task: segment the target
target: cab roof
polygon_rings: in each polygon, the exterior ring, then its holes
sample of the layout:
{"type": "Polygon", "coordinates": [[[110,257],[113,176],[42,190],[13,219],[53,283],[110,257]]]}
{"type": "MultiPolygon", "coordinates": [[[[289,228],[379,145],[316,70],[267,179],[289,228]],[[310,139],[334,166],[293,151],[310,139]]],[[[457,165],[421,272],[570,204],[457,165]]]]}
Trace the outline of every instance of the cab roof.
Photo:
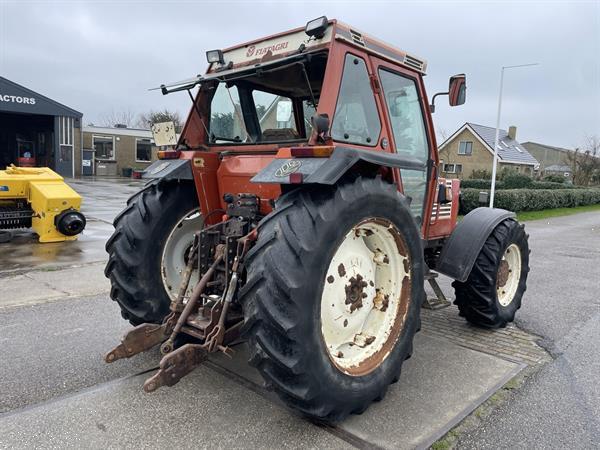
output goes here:
{"type": "MultiPolygon", "coordinates": [[[[317,39],[308,37],[304,31],[304,27],[294,29],[268,36],[224,49],[223,52],[225,63],[229,64],[229,68],[234,68],[262,63],[271,60],[291,55],[300,52],[315,51],[322,48],[327,48],[334,45],[335,41],[339,41],[351,46],[360,48],[369,53],[425,74],[427,64],[425,60],[401,50],[370,35],[359,31],[355,28],[336,20],[329,20],[327,28],[321,38],[317,39]]],[[[216,72],[223,69],[214,63],[209,66],[207,73],[216,72]]]]}

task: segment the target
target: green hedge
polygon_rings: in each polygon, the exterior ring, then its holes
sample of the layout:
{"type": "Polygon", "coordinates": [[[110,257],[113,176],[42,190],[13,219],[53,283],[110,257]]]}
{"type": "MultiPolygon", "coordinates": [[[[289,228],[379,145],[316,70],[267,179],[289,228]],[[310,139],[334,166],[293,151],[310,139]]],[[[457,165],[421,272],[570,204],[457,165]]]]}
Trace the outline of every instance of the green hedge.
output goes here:
{"type": "MultiPolygon", "coordinates": [[[[532,211],[557,208],[581,206],[596,204],[600,204],[600,188],[589,188],[587,189],[566,189],[562,190],[554,189],[519,189],[497,190],[495,194],[494,206],[500,208],[512,211],[532,211]]],[[[460,213],[465,214],[480,206],[479,203],[479,193],[481,189],[466,188],[461,190],[460,213]]]]}
{"type": "MultiPolygon", "coordinates": [[[[532,181],[527,185],[527,189],[575,189],[579,187],[568,184],[546,181],[532,181]]],[[[461,180],[461,188],[491,189],[491,180],[473,179],[467,179],[465,180],[461,180]]],[[[519,189],[523,188],[512,183],[508,180],[502,181],[498,180],[496,183],[496,189],[519,189]]]]}

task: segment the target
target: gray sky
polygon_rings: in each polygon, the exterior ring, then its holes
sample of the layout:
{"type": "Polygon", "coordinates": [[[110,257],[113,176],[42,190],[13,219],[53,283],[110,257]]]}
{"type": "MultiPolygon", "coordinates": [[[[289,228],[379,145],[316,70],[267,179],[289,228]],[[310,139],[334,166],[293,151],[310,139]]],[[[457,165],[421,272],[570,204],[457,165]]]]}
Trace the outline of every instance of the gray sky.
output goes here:
{"type": "Polygon", "coordinates": [[[176,109],[186,117],[190,103],[185,92],[164,97],[157,91],[147,92],[148,88],[203,72],[206,68],[205,50],[227,46],[306,24],[307,20],[323,15],[339,19],[428,61],[428,75],[425,80],[429,96],[446,88],[448,77],[456,73],[466,73],[468,82],[467,104],[451,109],[443,97],[434,116],[435,129],[453,133],[465,120],[495,127],[500,66],[538,62],[540,66],[506,71],[501,126],[517,125],[519,141],[531,140],[557,146],[573,147],[581,144],[585,135],[600,134],[600,1],[574,2],[454,2],[381,2],[357,1],[328,2],[186,1],[0,1],[0,75],[83,112],[85,123],[98,122],[103,115],[113,111],[129,110],[135,113],[164,108],[176,109]]]}

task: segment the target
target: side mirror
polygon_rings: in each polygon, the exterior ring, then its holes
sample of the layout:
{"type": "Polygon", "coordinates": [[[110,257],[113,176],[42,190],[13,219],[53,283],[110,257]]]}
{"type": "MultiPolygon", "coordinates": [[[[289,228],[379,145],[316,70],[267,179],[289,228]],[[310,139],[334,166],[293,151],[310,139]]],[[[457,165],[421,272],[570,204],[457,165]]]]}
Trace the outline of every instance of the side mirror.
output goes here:
{"type": "Polygon", "coordinates": [[[451,77],[449,83],[449,106],[456,106],[464,104],[466,99],[466,78],[465,74],[460,74],[451,77]]]}

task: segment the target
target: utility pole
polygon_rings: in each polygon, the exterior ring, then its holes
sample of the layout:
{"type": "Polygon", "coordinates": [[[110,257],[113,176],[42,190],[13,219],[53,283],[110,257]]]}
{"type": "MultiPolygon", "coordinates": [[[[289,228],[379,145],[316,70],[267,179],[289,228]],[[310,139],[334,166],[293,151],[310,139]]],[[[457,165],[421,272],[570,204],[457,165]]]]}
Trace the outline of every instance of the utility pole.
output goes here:
{"type": "Polygon", "coordinates": [[[539,63],[531,63],[527,64],[508,66],[503,66],[501,69],[499,96],[497,114],[496,128],[495,132],[494,149],[494,153],[492,173],[491,187],[490,194],[490,200],[489,207],[493,209],[494,201],[496,180],[497,166],[498,155],[499,135],[499,130],[501,114],[502,96],[503,90],[503,86],[504,70],[507,69],[531,66],[539,65],[539,63]]]}

